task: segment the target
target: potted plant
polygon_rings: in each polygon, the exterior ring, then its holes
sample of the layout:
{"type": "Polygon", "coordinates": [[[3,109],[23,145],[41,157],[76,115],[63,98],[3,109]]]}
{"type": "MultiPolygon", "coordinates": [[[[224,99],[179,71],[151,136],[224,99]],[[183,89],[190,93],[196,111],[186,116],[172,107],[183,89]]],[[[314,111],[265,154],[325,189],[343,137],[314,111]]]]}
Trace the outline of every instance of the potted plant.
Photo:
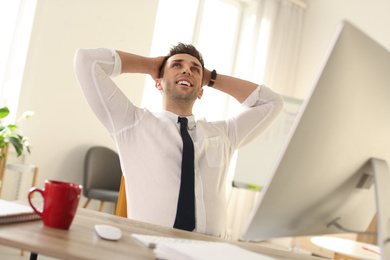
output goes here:
{"type": "Polygon", "coordinates": [[[20,120],[25,119],[33,115],[33,112],[25,112],[21,118],[14,124],[3,125],[3,119],[8,116],[10,111],[7,107],[2,107],[0,110],[0,170],[0,196],[2,191],[4,180],[4,175],[7,158],[9,144],[11,143],[15,149],[18,157],[22,154],[25,147],[29,154],[30,152],[29,142],[27,138],[17,133],[17,128],[18,128],[17,124],[20,120]]]}
{"type": "Polygon", "coordinates": [[[7,107],[2,107],[0,110],[0,147],[1,151],[0,158],[6,159],[7,148],[9,143],[11,143],[15,149],[18,157],[24,152],[24,148],[30,153],[29,143],[27,138],[17,133],[17,128],[18,128],[17,124],[20,120],[29,118],[34,113],[29,111],[24,113],[22,117],[13,124],[3,125],[2,121],[5,117],[9,115],[10,111],[7,107]]]}

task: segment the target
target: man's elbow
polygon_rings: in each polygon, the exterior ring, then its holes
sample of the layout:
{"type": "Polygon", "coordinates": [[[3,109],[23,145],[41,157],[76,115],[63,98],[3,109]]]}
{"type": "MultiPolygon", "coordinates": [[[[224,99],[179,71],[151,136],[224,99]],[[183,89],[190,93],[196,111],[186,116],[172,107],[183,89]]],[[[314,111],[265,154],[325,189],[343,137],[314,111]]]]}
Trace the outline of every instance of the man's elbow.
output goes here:
{"type": "Polygon", "coordinates": [[[74,61],[75,67],[77,64],[84,63],[86,60],[91,59],[91,57],[88,49],[84,49],[80,48],[81,49],[77,49],[74,56],[74,61]]]}

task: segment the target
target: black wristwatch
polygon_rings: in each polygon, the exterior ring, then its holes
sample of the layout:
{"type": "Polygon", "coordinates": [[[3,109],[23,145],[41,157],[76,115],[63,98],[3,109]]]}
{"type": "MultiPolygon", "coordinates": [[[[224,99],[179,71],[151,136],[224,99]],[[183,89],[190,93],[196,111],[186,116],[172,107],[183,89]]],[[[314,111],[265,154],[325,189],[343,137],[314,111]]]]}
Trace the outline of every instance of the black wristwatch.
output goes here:
{"type": "Polygon", "coordinates": [[[214,83],[216,80],[217,74],[215,68],[211,73],[211,77],[209,82],[208,85],[209,87],[213,87],[214,83]]]}

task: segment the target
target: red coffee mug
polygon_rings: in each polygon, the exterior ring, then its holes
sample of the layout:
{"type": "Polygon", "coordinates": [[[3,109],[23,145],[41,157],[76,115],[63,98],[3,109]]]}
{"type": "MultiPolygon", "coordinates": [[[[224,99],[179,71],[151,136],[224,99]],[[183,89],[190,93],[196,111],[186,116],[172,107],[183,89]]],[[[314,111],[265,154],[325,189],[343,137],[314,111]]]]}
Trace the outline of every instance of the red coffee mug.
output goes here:
{"type": "Polygon", "coordinates": [[[49,180],[45,180],[45,187],[43,190],[35,187],[31,188],[28,195],[28,199],[29,203],[35,212],[42,217],[44,225],[55,228],[62,229],[69,229],[75,215],[78,205],[81,194],[82,189],[81,185],[65,182],[49,180]],[[43,198],[43,210],[41,211],[37,210],[34,206],[31,201],[31,195],[35,192],[40,192],[43,198]]]}

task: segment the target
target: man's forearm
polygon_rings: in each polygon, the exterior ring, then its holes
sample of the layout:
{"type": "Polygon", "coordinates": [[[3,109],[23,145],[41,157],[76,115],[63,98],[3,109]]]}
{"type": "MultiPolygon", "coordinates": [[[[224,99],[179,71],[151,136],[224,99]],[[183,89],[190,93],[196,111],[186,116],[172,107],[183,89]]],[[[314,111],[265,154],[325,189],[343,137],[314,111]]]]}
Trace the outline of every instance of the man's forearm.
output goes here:
{"type": "MultiPolygon", "coordinates": [[[[218,74],[215,82],[214,83],[213,88],[217,89],[237,99],[240,103],[244,102],[249,95],[258,87],[258,84],[248,81],[229,76],[220,74],[218,74]]],[[[211,72],[205,68],[204,73],[204,80],[203,85],[207,85],[210,80],[211,76],[211,72]]]]}
{"type": "Polygon", "coordinates": [[[154,58],[146,57],[126,52],[120,51],[115,51],[117,52],[121,59],[122,66],[121,73],[139,73],[148,74],[152,76],[154,79],[156,72],[160,69],[156,67],[159,65],[157,64],[156,63],[156,58],[154,58]]]}

